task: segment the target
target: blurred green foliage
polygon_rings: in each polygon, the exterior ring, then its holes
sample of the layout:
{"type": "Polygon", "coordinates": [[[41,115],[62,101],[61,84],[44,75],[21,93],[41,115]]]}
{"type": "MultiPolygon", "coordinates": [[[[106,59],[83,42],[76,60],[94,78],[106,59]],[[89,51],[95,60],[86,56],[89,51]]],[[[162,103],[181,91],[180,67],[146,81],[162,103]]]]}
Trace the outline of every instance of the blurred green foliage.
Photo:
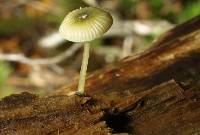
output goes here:
{"type": "Polygon", "coordinates": [[[120,5],[125,11],[125,9],[129,9],[134,8],[133,6],[135,5],[135,1],[131,0],[120,0],[120,5]]]}
{"type": "MultiPolygon", "coordinates": [[[[180,11],[181,12],[175,12],[173,8],[174,4],[178,4],[173,2],[169,1],[168,2],[160,0],[119,0],[119,5],[117,9],[115,10],[119,9],[119,13],[123,16],[123,19],[137,19],[137,12],[136,10],[139,3],[143,2],[147,3],[150,8],[148,9],[150,13],[150,18],[147,19],[164,19],[176,24],[179,23],[186,21],[191,18],[200,14],[200,1],[198,0],[190,0],[180,1],[182,5],[180,11]]],[[[33,26],[37,25],[46,24],[53,24],[57,28],[60,24],[66,14],[74,9],[81,7],[88,6],[82,1],[84,0],[58,0],[57,3],[62,12],[59,12],[59,15],[50,12],[45,15],[38,18],[31,18],[27,16],[25,12],[19,12],[20,16],[13,14],[15,15],[10,18],[2,19],[0,21],[0,35],[16,34],[17,33],[24,30],[33,28],[34,30],[33,26]]],[[[175,8],[179,8],[181,7],[177,7],[175,8]]]]}
{"type": "MultiPolygon", "coordinates": [[[[182,23],[190,19],[191,19],[196,16],[200,15],[200,1],[198,0],[185,0],[183,3],[183,5],[181,11],[178,13],[174,12],[172,6],[168,6],[167,12],[164,15],[162,12],[164,8],[165,4],[164,1],[156,0],[152,0],[147,2],[150,4],[152,11],[152,19],[163,19],[173,23],[178,24],[182,23]]],[[[151,42],[157,37],[165,31],[165,29],[159,29],[161,30],[156,30],[151,32],[151,34],[150,34],[144,38],[145,42],[145,44],[149,44],[151,42]]]]}
{"type": "Polygon", "coordinates": [[[102,38],[98,38],[90,42],[91,47],[93,48],[100,47],[103,43],[103,42],[102,38]]]}
{"type": "Polygon", "coordinates": [[[5,85],[6,80],[8,79],[12,72],[12,70],[11,66],[6,63],[2,62],[0,62],[0,98],[7,96],[13,93],[14,92],[14,88],[13,88],[9,86],[5,85]]]}
{"type": "Polygon", "coordinates": [[[20,31],[20,32],[24,30],[32,25],[33,25],[33,20],[29,19],[25,17],[21,18],[17,18],[13,17],[13,18],[6,19],[2,19],[0,22],[0,35],[6,35],[16,33],[20,31]]]}
{"type": "Polygon", "coordinates": [[[70,11],[78,8],[82,6],[82,7],[87,5],[81,0],[76,0],[76,2],[73,0],[58,0],[59,4],[65,9],[65,12],[70,12],[70,11]]]}
{"type": "Polygon", "coordinates": [[[186,21],[198,15],[200,15],[200,1],[198,0],[188,0],[180,1],[182,4],[182,6],[178,5],[178,3],[175,3],[171,1],[153,0],[120,0],[120,8],[122,8],[120,11],[126,12],[124,13],[129,15],[128,16],[132,15],[137,17],[136,9],[137,5],[141,2],[145,2],[149,5],[151,14],[151,18],[148,19],[164,19],[169,21],[173,23],[181,23],[186,21]],[[175,8],[180,8],[182,9],[173,9],[175,8]],[[180,10],[180,12],[178,11],[173,11],[176,10],[180,10]],[[175,5],[173,4],[177,4],[177,7],[175,5]],[[179,6],[181,7],[178,7],[179,6]]]}
{"type": "Polygon", "coordinates": [[[200,15],[200,1],[196,1],[194,2],[188,3],[185,8],[180,14],[177,19],[178,24],[179,23],[184,22],[196,16],[200,15]]]}
{"type": "Polygon", "coordinates": [[[7,78],[8,78],[12,71],[11,66],[10,67],[7,63],[1,62],[0,63],[0,87],[4,84],[7,78]]]}
{"type": "Polygon", "coordinates": [[[59,15],[59,16],[51,14],[48,14],[46,18],[47,22],[55,23],[55,24],[59,25],[67,13],[82,6],[82,7],[85,6],[86,6],[84,2],[81,0],[76,0],[76,2],[73,1],[75,0],[58,0],[58,4],[63,8],[61,9],[64,9],[62,14],[59,15]]]}

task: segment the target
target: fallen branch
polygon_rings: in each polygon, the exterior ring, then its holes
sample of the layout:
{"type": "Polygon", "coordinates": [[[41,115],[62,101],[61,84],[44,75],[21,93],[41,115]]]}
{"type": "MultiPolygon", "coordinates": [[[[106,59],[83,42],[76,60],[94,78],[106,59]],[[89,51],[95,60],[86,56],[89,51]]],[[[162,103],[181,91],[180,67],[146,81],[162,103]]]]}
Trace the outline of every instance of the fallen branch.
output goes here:
{"type": "Polygon", "coordinates": [[[56,64],[63,61],[65,59],[71,56],[81,47],[80,43],[76,43],[78,44],[74,44],[68,49],[64,52],[56,56],[51,58],[39,59],[33,59],[25,57],[23,54],[0,54],[0,60],[5,61],[19,62],[22,63],[34,66],[35,65],[51,65],[56,64]]]}

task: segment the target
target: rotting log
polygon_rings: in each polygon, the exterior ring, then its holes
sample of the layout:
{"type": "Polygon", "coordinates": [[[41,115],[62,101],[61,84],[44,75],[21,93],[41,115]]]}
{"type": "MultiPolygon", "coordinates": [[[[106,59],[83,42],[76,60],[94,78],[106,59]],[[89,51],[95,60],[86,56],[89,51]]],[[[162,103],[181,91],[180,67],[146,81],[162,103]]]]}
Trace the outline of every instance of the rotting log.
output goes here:
{"type": "Polygon", "coordinates": [[[88,76],[86,84],[87,97],[69,96],[65,95],[76,89],[77,83],[66,86],[58,90],[50,96],[44,98],[40,98],[35,95],[27,93],[23,93],[18,95],[13,95],[5,98],[0,101],[0,135],[43,135],[50,134],[55,135],[59,134],[64,135],[87,135],[92,134],[97,135],[116,134],[155,135],[183,135],[200,134],[200,16],[199,16],[169,31],[155,41],[152,48],[140,54],[126,58],[119,62],[108,66],[101,70],[95,72],[88,76]]]}

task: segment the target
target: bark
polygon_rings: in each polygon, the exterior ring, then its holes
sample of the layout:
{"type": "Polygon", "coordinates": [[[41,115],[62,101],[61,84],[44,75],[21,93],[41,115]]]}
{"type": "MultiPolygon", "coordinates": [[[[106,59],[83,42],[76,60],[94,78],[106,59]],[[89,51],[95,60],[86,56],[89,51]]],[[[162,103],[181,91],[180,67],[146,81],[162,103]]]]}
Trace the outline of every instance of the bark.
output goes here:
{"type": "Polygon", "coordinates": [[[72,96],[65,96],[76,89],[77,83],[66,86],[58,90],[50,96],[44,98],[40,98],[35,95],[27,93],[23,93],[18,95],[13,95],[5,98],[0,101],[0,132],[2,135],[9,134],[25,135],[30,134],[36,135],[55,134],[84,135],[93,134],[98,135],[115,134],[158,135],[183,135],[200,134],[200,16],[199,16],[169,31],[155,41],[152,48],[136,56],[128,57],[117,63],[110,65],[103,69],[95,72],[88,76],[86,84],[86,97],[72,96]]]}

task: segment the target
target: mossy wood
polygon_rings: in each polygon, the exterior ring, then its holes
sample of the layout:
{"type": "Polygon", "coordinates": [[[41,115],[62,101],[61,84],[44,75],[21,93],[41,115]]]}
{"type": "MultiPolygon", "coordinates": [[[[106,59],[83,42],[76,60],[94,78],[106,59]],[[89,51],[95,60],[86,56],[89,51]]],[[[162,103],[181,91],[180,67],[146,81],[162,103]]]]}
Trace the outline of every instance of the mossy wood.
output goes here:
{"type": "Polygon", "coordinates": [[[126,134],[147,135],[183,135],[200,134],[200,16],[188,22],[179,26],[159,37],[152,48],[136,56],[132,56],[124,59],[116,64],[111,65],[88,76],[86,84],[86,89],[87,97],[73,96],[69,97],[62,95],[76,89],[77,83],[71,84],[70,86],[64,87],[56,91],[53,96],[49,96],[44,98],[39,98],[34,95],[26,93],[19,95],[14,95],[5,98],[0,101],[0,134],[3,135],[75,135],[97,135],[118,134],[122,133],[126,134]]]}

